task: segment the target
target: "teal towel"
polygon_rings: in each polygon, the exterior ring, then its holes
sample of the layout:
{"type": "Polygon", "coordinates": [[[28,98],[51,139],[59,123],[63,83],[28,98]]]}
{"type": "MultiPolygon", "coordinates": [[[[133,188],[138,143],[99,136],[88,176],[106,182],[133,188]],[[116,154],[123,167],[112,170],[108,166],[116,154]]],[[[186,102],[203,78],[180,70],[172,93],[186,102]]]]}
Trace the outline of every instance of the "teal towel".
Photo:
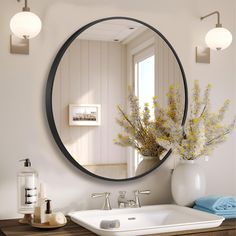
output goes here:
{"type": "Polygon", "coordinates": [[[206,208],[195,205],[193,208],[198,210],[206,212],[220,216],[224,217],[226,219],[232,219],[236,218],[236,211],[234,212],[227,212],[227,211],[223,213],[217,213],[213,211],[206,208]]]}
{"type": "Polygon", "coordinates": [[[207,209],[212,212],[214,213],[223,214],[227,214],[231,213],[236,215],[236,199],[235,197],[227,196],[208,196],[200,198],[199,199],[195,201],[195,205],[202,208],[207,209]]]}

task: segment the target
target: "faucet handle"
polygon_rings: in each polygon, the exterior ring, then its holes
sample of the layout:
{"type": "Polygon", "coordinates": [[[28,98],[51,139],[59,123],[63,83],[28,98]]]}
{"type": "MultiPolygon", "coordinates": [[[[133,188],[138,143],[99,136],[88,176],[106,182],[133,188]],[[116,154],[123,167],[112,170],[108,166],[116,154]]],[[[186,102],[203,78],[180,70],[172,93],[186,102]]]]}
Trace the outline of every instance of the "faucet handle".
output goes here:
{"type": "Polygon", "coordinates": [[[110,203],[109,196],[112,194],[109,192],[105,192],[103,193],[95,193],[91,194],[91,197],[94,198],[103,197],[103,196],[105,197],[104,202],[102,209],[105,210],[110,210],[112,209],[110,203]]]}
{"type": "Polygon", "coordinates": [[[135,190],[134,193],[136,195],[142,194],[146,194],[147,195],[151,193],[151,191],[149,190],[135,190]]]}
{"type": "Polygon", "coordinates": [[[137,207],[141,207],[141,202],[140,204],[139,196],[140,194],[144,194],[147,195],[151,193],[151,191],[149,190],[136,190],[134,191],[135,199],[135,203],[137,207]]]}
{"type": "Polygon", "coordinates": [[[91,196],[92,198],[96,198],[101,197],[108,195],[108,196],[112,193],[106,192],[102,193],[92,193],[91,196]]]}

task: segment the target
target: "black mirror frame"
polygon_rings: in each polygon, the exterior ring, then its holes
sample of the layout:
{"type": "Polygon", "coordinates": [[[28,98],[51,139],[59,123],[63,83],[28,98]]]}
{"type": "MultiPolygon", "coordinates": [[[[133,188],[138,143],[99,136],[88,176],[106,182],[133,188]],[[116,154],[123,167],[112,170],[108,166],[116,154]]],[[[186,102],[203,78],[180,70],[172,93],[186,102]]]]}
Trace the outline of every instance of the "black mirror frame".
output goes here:
{"type": "Polygon", "coordinates": [[[180,68],[183,79],[185,98],[184,112],[182,121],[182,125],[184,125],[186,120],[188,107],[188,90],[186,78],[184,70],[180,60],[177,54],[172,46],[168,40],[156,29],[150,25],[146,23],[136,19],[128,17],[116,16],[118,17],[110,17],[99,19],[87,24],[78,30],[69,37],[60,49],[57,54],[54,60],[49,73],[46,88],[46,112],[49,125],[50,129],[55,140],[57,144],[61,151],[64,155],[72,164],[85,173],[89,175],[103,180],[119,182],[124,181],[134,180],[142,177],[148,174],[161,165],[170,155],[172,151],[170,149],[168,152],[159,164],[148,171],[140,175],[131,178],[121,179],[113,179],[100,176],[90,172],[84,168],[77,162],[74,159],[70,154],[64,145],[57,131],[54,119],[52,105],[52,98],[53,86],[56,73],[57,69],[62,58],[65,52],[73,41],[84,31],[90,27],[98,23],[109,20],[121,19],[134,21],[144,25],[159,35],[165,42],[169,47],[173,53],[175,57],[180,68]]]}

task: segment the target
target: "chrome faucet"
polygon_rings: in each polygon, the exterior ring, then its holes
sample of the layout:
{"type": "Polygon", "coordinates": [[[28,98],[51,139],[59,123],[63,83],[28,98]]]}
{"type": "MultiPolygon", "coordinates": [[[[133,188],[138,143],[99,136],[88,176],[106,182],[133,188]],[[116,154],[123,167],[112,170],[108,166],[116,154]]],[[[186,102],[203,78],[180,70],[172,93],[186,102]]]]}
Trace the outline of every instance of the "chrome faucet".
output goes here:
{"type": "Polygon", "coordinates": [[[109,197],[111,194],[112,193],[106,192],[102,193],[94,193],[90,196],[93,198],[103,197],[103,196],[105,197],[104,202],[102,209],[105,210],[110,210],[112,209],[111,206],[110,202],[109,197]]]}
{"type": "Polygon", "coordinates": [[[141,207],[140,201],[139,199],[139,195],[142,194],[150,194],[150,190],[135,190],[134,193],[134,200],[128,200],[125,195],[126,195],[126,191],[119,191],[118,203],[118,207],[120,208],[133,207],[141,207]]]}
{"type": "Polygon", "coordinates": [[[141,207],[141,205],[139,197],[140,194],[145,194],[146,195],[150,194],[151,191],[149,190],[136,190],[134,191],[135,201],[136,207],[141,207]]]}

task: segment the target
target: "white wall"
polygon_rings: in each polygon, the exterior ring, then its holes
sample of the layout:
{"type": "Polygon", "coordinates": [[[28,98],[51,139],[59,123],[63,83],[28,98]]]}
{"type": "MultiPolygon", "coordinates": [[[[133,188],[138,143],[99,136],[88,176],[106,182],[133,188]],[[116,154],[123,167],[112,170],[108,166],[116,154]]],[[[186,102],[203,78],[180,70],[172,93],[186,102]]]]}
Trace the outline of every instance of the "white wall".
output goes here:
{"type": "MultiPolygon", "coordinates": [[[[171,201],[170,190],[170,170],[172,164],[170,160],[164,165],[147,176],[132,182],[117,183],[98,180],[83,174],[69,163],[60,152],[55,143],[49,130],[45,113],[45,87],[48,73],[54,56],[67,37],[83,25],[98,18],[117,15],[133,17],[144,21],[158,28],[170,41],[175,48],[183,64],[190,86],[194,79],[199,79],[203,85],[210,82],[214,85],[212,100],[215,106],[220,105],[223,99],[227,97],[233,100],[235,96],[235,43],[228,49],[219,53],[212,52],[212,61],[210,65],[198,64],[194,63],[194,46],[203,44],[205,32],[216,23],[214,18],[201,22],[198,17],[217,9],[221,12],[223,24],[233,32],[235,38],[235,0],[229,0],[151,0],[147,1],[139,0],[52,0],[30,1],[31,9],[41,16],[43,23],[43,30],[38,38],[31,40],[30,56],[14,55],[9,55],[9,21],[12,15],[22,7],[14,1],[0,0],[0,37],[1,41],[0,46],[0,105],[1,109],[0,128],[0,156],[1,160],[0,171],[0,219],[16,217],[16,173],[19,166],[18,160],[24,157],[30,157],[42,180],[48,184],[48,195],[53,201],[54,208],[66,211],[80,209],[100,207],[102,199],[91,199],[89,195],[93,192],[109,191],[113,193],[111,200],[113,206],[115,206],[118,190],[151,189],[152,194],[141,199],[144,204],[151,204],[166,203],[171,201]]],[[[208,163],[203,163],[207,175],[208,185],[207,193],[212,194],[236,194],[236,170],[235,143],[232,136],[226,144],[219,147],[214,153],[208,163]]],[[[229,117],[233,115],[236,111],[231,109],[229,117]]]]}

